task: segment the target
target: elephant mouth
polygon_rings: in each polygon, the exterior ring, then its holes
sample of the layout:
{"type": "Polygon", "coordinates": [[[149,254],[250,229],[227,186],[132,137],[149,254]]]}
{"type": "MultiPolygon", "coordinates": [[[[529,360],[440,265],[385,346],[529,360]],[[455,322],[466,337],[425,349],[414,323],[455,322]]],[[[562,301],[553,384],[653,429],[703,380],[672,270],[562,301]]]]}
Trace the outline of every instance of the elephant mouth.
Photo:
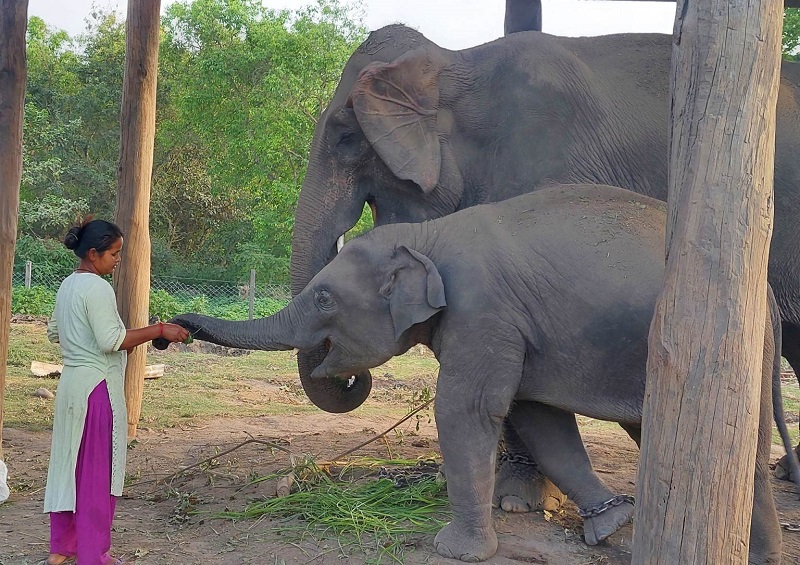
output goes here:
{"type": "MultiPolygon", "coordinates": [[[[345,243],[345,237],[348,232],[355,227],[358,222],[357,222],[352,225],[344,232],[340,234],[336,240],[335,247],[335,254],[338,255],[345,243]]],[[[378,214],[377,207],[373,199],[368,197],[365,201],[369,208],[372,216],[372,220],[373,226],[378,225],[378,214]]]]}
{"type": "MultiPolygon", "coordinates": [[[[356,371],[348,371],[341,373],[337,373],[333,375],[325,374],[318,375],[318,378],[333,378],[343,382],[345,390],[348,390],[355,386],[358,376],[354,372],[356,371]]],[[[322,345],[326,350],[326,360],[335,346],[330,336],[323,341],[322,345]]],[[[323,359],[323,364],[326,362],[323,359]]]]}

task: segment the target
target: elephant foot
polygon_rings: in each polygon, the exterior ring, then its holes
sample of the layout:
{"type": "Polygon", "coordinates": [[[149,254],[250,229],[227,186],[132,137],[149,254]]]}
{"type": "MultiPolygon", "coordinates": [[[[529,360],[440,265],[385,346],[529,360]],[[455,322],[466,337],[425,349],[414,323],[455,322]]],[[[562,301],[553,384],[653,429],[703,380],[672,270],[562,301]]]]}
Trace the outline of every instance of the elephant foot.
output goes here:
{"type": "MultiPolygon", "coordinates": [[[[776,464],[774,472],[775,477],[782,480],[797,482],[798,478],[793,476],[793,475],[789,461],[788,455],[785,455],[780,458],[776,464]]],[[[794,449],[795,451],[800,458],[800,445],[794,449]]]]}
{"type": "Polygon", "coordinates": [[[776,478],[783,480],[790,481],[794,481],[788,461],[788,456],[784,455],[777,461],[774,472],[776,478]]]}
{"type": "Polygon", "coordinates": [[[584,518],[584,534],[585,542],[589,545],[596,545],[617,531],[632,520],[634,512],[634,505],[631,497],[618,496],[589,510],[580,510],[579,514],[584,518]]]}
{"type": "Polygon", "coordinates": [[[503,460],[496,474],[493,501],[493,507],[500,508],[506,512],[523,513],[541,509],[552,511],[557,510],[567,498],[558,488],[537,469],[534,465],[503,460]]]}
{"type": "Polygon", "coordinates": [[[481,529],[460,527],[451,522],[438,533],[434,540],[434,546],[439,555],[448,558],[469,562],[477,562],[486,560],[496,553],[498,545],[496,534],[492,527],[481,529]]]}

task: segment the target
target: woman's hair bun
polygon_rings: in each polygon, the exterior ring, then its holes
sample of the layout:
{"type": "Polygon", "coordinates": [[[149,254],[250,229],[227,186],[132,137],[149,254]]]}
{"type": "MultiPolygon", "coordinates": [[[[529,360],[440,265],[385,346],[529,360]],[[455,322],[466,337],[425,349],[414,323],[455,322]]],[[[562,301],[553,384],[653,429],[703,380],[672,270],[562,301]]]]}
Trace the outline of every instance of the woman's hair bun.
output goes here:
{"type": "Polygon", "coordinates": [[[68,230],[63,242],[66,248],[73,250],[77,248],[80,242],[80,235],[81,227],[75,226],[68,230]]]}

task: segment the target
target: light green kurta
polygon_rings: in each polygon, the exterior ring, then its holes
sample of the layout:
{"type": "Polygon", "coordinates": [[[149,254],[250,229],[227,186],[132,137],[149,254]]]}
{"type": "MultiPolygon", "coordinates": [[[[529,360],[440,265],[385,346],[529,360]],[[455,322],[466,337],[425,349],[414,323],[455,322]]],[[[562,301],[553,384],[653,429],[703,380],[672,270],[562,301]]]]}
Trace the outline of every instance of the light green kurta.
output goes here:
{"type": "Polygon", "coordinates": [[[110,284],[99,276],[89,273],[73,273],[63,281],[57,293],[55,310],[46,330],[50,341],[60,343],[64,367],[57,388],[51,452],[43,512],[74,511],[76,499],[75,472],[88,404],[88,398],[93,389],[105,379],[113,413],[111,495],[121,496],[124,482],[126,457],[127,421],[124,391],[124,378],[127,355],[125,351],[118,351],[126,335],[126,330],[117,310],[115,294],[110,284]]]}

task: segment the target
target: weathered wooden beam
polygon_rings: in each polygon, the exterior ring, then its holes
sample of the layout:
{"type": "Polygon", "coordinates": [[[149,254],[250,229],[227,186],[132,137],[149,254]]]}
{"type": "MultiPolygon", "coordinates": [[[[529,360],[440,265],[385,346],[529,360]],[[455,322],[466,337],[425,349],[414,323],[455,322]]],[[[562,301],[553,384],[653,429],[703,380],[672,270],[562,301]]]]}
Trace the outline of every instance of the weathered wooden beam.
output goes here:
{"type": "Polygon", "coordinates": [[[756,467],[756,450],[760,425],[768,429],[771,409],[760,410],[762,386],[764,372],[769,383],[775,357],[771,331],[765,335],[768,255],[773,223],[773,185],[776,107],[780,74],[782,6],[778,0],[680,0],[676,13],[672,70],[671,131],[665,278],[650,330],[640,461],[638,477],[632,564],[720,563],[742,565],[748,563],[750,550],[757,552],[749,562],[780,562],[780,530],[772,503],[764,451],[756,467]],[[755,539],[750,547],[751,519],[754,497],[754,468],[758,479],[758,522],[754,524],[755,539]]]}
{"type": "Polygon", "coordinates": [[[19,193],[22,171],[22,135],[24,98],[27,77],[26,62],[26,36],[28,0],[0,0],[0,462],[3,458],[2,439],[3,406],[10,326],[13,259],[17,232],[19,193]]]}
{"type": "MultiPolygon", "coordinates": [[[[160,0],[141,0],[128,3],[126,27],[126,57],[121,114],[121,143],[117,182],[118,187],[116,221],[125,233],[125,259],[115,271],[114,278],[120,315],[127,328],[139,328],[148,325],[149,296],[151,267],[151,246],[149,230],[149,215],[155,128],[157,69],[160,23],[160,0]]],[[[135,438],[141,411],[146,357],[146,347],[136,347],[128,358],[125,381],[125,393],[128,416],[128,438],[135,438]]]]}

